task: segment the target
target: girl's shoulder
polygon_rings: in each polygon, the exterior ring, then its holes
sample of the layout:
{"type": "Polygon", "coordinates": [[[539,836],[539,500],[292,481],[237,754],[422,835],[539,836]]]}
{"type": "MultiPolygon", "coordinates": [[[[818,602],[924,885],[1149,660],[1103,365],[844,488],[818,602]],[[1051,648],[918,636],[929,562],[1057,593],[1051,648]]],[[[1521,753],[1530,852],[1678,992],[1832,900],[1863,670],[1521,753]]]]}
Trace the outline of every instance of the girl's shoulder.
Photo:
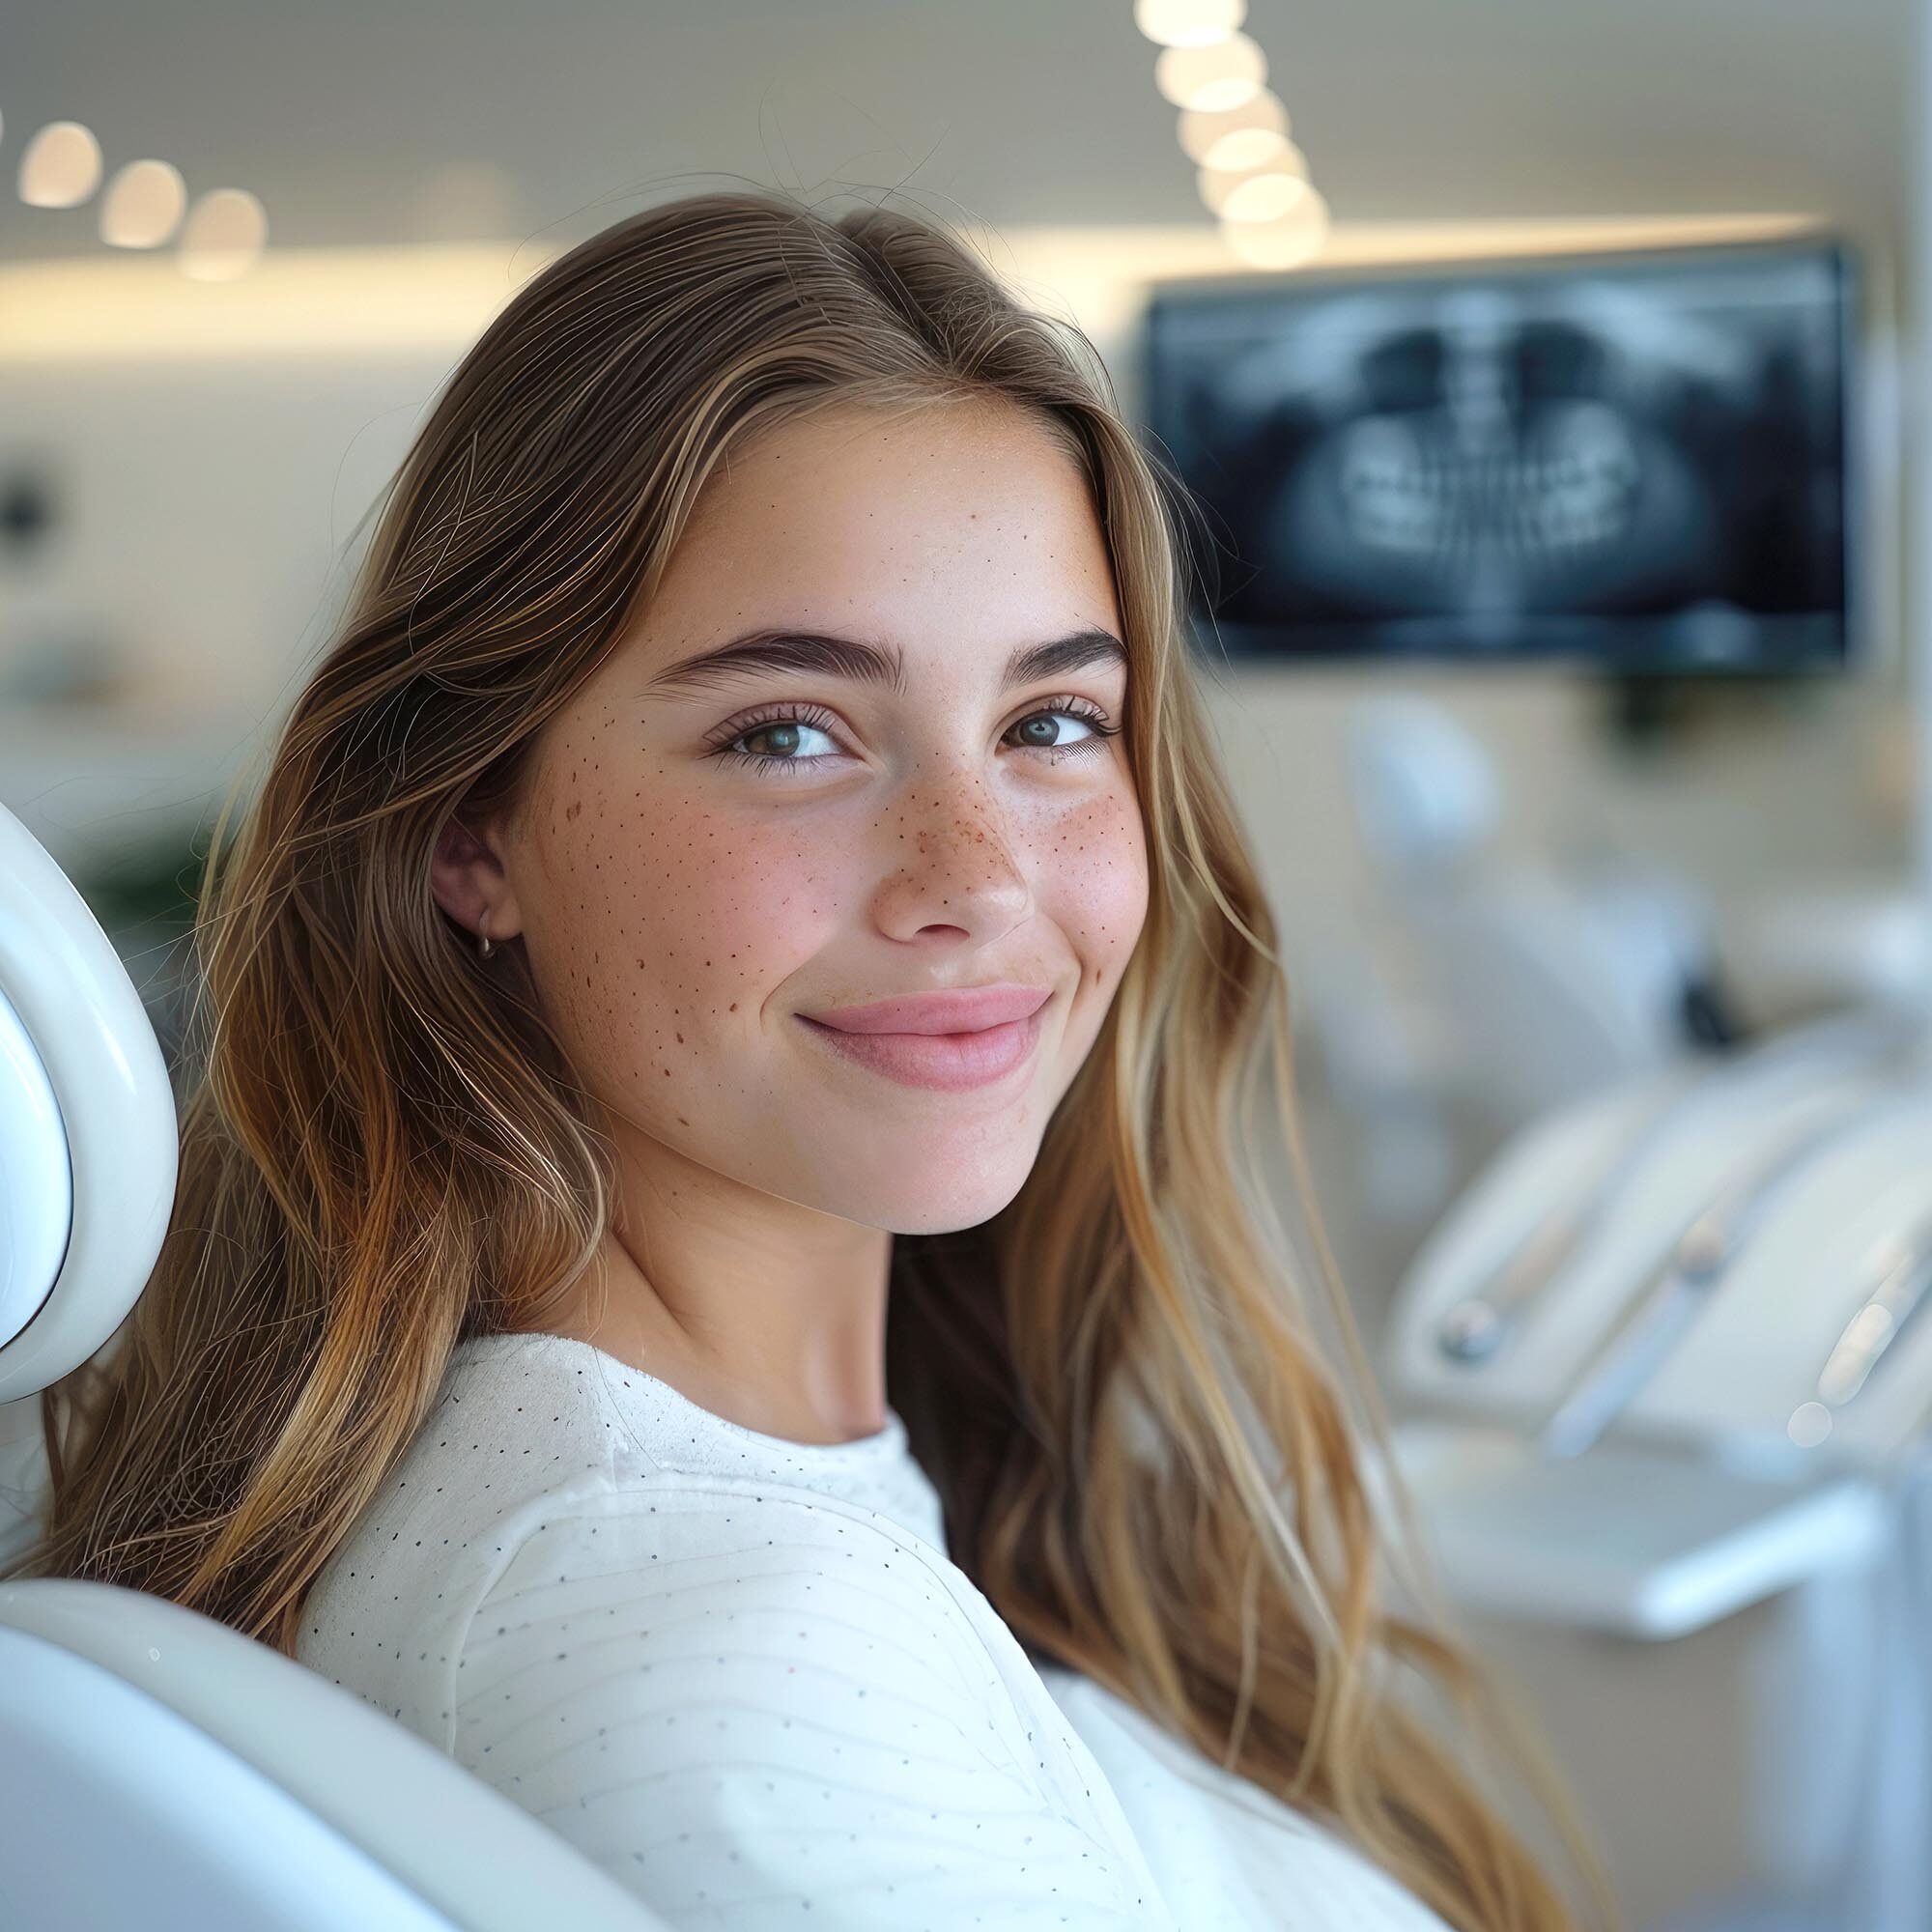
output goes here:
{"type": "MultiPolygon", "coordinates": [[[[1059,1822],[1035,1842],[1058,1850],[1073,1896],[1117,1901],[1137,1924],[1153,1906],[1150,1875],[1103,1776],[1002,1618],[916,1517],[919,1494],[905,1490],[896,1433],[852,1445],[784,1445],[624,1383],[593,1350],[501,1345],[456,1365],[435,1411],[310,1594],[298,1656],[539,1812],[621,1784],[640,1797],[696,1779],[739,1819],[763,1804],[834,1806],[848,1833],[848,1794],[864,1790],[870,1809],[930,1832],[979,1805],[1059,1822]]],[[[1020,1826],[1011,1848],[1017,1884],[1029,1850],[1020,1826]]]]}

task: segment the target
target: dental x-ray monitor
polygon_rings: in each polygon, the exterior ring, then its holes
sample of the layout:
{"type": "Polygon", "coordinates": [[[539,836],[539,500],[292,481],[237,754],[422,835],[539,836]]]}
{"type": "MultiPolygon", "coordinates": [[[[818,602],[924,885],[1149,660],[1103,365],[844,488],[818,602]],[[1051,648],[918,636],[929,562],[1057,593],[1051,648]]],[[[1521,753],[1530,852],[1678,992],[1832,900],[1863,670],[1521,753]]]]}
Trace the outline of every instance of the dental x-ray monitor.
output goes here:
{"type": "Polygon", "coordinates": [[[1579,659],[1618,674],[1820,671],[1845,663],[1848,632],[1848,419],[1856,280],[1848,252],[1827,240],[1371,273],[1306,275],[1161,290],[1149,301],[1144,345],[1147,427],[1208,514],[1196,558],[1197,611],[1229,655],[1301,658],[1579,659]]]}

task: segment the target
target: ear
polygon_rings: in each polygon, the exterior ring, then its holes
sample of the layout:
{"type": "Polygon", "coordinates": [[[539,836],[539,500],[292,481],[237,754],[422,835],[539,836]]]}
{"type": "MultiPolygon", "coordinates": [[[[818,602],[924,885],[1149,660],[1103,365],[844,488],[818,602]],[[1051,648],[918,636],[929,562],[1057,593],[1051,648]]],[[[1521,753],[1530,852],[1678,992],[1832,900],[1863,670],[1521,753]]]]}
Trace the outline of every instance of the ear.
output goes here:
{"type": "Polygon", "coordinates": [[[440,836],[432,862],[431,889],[440,906],[472,933],[486,932],[494,943],[517,937],[522,931],[521,913],[498,850],[496,832],[491,828],[476,829],[460,817],[452,817],[440,836]]]}

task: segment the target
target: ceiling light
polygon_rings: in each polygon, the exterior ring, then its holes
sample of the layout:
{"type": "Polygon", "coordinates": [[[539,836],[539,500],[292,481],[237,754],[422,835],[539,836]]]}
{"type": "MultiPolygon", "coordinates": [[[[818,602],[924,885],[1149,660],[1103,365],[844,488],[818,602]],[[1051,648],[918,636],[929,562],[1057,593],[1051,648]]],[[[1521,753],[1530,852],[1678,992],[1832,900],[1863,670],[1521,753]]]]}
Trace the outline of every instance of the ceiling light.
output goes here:
{"type": "Polygon", "coordinates": [[[53,209],[74,207],[90,198],[99,186],[101,171],[100,146],[89,128],[75,122],[62,121],[46,124],[27,143],[18,169],[18,197],[26,205],[53,209]]]}
{"type": "Polygon", "coordinates": [[[1163,96],[1179,107],[1202,111],[1225,110],[1239,106],[1259,92],[1266,79],[1266,60],[1262,48],[1244,34],[1235,33],[1209,46],[1167,46],[1156,60],[1154,74],[1156,87],[1163,96]]]}
{"type": "Polygon", "coordinates": [[[1180,148],[1199,165],[1234,170],[1254,165],[1277,150],[1290,134],[1290,118],[1283,102],[1273,92],[1264,87],[1237,107],[1217,111],[1182,110],[1178,129],[1180,148]]]}
{"type": "Polygon", "coordinates": [[[190,279],[204,281],[232,281],[247,273],[259,258],[266,244],[267,219],[261,200],[250,192],[236,188],[219,188],[200,196],[188,216],[179,253],[180,270],[190,279]]]}
{"type": "Polygon", "coordinates": [[[1320,191],[1308,186],[1286,215],[1267,221],[1223,221],[1221,232],[1232,252],[1257,268],[1286,270],[1302,266],[1320,254],[1326,243],[1330,224],[1327,204],[1320,191]]]}
{"type": "Polygon", "coordinates": [[[112,179],[102,205],[99,227],[100,239],[109,245],[132,248],[154,247],[169,239],[181,222],[186,200],[184,179],[174,166],[159,159],[142,159],[126,164],[112,179]]]}
{"type": "Polygon", "coordinates": [[[1240,180],[1228,190],[1216,212],[1225,222],[1243,224],[1271,222],[1292,214],[1314,190],[1305,176],[1265,169],[1240,180]]]}
{"type": "Polygon", "coordinates": [[[1209,172],[1236,175],[1247,173],[1267,165],[1283,166],[1292,172],[1305,172],[1305,161],[1283,134],[1258,128],[1246,129],[1225,136],[1213,146],[1211,160],[1206,164],[1209,172]]]}
{"type": "Polygon", "coordinates": [[[1220,41],[1241,26],[1246,11],[1245,0],[1135,0],[1134,16],[1136,27],[1151,41],[1170,46],[1200,46],[1220,41]]]}
{"type": "MultiPolygon", "coordinates": [[[[1307,181],[1309,171],[1304,154],[1292,143],[1282,142],[1277,155],[1254,167],[1236,169],[1204,168],[1197,171],[1197,182],[1202,200],[1213,212],[1226,215],[1237,190],[1250,182],[1268,177],[1283,177],[1307,181]]],[[[1268,215],[1231,215],[1236,219],[1266,218],[1284,210],[1294,197],[1290,195],[1280,208],[1270,209],[1268,215]]],[[[1263,206],[1279,191],[1271,188],[1258,197],[1263,206]]]]}

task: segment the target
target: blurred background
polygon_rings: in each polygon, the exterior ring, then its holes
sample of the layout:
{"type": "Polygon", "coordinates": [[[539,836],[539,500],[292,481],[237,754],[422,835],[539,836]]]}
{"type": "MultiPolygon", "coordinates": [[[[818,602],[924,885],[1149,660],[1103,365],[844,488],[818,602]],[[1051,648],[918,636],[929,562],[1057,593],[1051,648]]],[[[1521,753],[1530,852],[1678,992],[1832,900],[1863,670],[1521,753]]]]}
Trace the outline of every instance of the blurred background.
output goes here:
{"type": "Polygon", "coordinates": [[[171,1052],[192,991],[184,937],[213,803],[327,646],[366,513],[452,368],[512,290],[555,254],[643,205],[746,183],[832,206],[889,194],[960,227],[1030,301],[1080,323],[1106,359],[1123,406],[1199,501],[1197,639],[1221,741],[1279,918],[1294,990],[1302,1112],[1319,1202],[1448,1583],[1583,1794],[1638,1928],[1932,1928],[1932,1695],[1921,1676],[1919,1452],[1932,1379],[1932,807],[1925,350],[1932,339],[1931,63],[1917,0],[826,0],[290,7],[86,1],[10,14],[0,42],[0,798],[67,869],[116,941],[171,1052]]]}

